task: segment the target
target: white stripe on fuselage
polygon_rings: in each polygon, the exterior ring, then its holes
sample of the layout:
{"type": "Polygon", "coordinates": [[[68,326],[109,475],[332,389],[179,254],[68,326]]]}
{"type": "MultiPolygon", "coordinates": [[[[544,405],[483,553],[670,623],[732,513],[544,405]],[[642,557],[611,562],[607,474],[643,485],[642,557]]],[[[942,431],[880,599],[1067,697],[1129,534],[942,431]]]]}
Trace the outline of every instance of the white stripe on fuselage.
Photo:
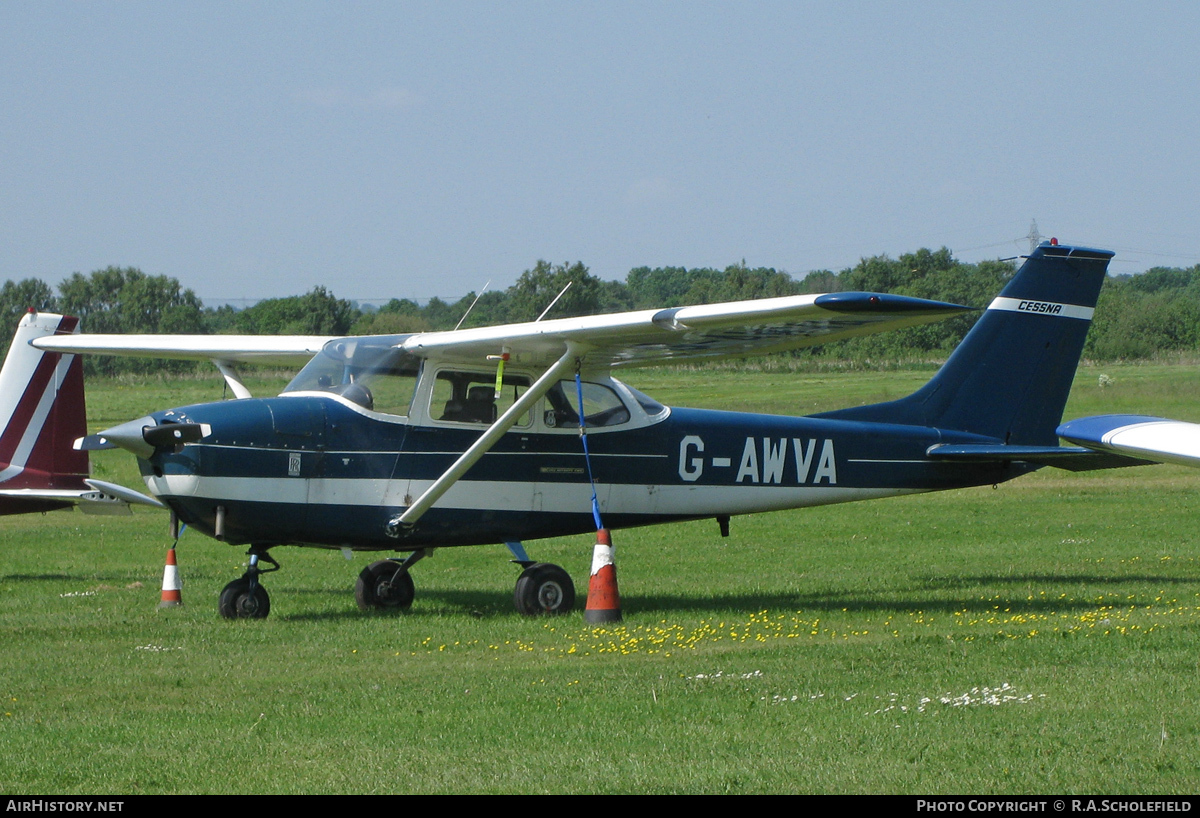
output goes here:
{"type": "MultiPolygon", "coordinates": [[[[918,493],[929,489],[863,488],[821,486],[597,484],[597,495],[603,512],[612,513],[711,516],[769,511],[918,493]]],[[[346,478],[279,479],[247,477],[198,477],[194,475],[168,475],[145,479],[152,493],[164,499],[172,496],[289,504],[404,507],[433,483],[429,480],[401,480],[346,478]]],[[[586,513],[590,506],[591,489],[587,483],[516,482],[461,480],[442,497],[435,509],[564,512],[586,513]]]]}

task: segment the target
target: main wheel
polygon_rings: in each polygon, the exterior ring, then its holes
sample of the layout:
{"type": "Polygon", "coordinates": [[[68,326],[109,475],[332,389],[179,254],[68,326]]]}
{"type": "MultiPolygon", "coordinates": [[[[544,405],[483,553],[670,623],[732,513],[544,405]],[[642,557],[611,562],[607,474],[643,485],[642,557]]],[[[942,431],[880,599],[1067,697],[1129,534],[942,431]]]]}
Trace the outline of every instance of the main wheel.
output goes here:
{"type": "Polygon", "coordinates": [[[415,596],[415,586],[410,574],[407,570],[399,571],[399,563],[388,560],[383,560],[371,564],[361,571],[355,586],[355,598],[361,610],[397,610],[410,608],[415,596]]]}
{"type": "Polygon", "coordinates": [[[266,618],[270,611],[270,600],[266,589],[260,584],[256,584],[253,594],[249,589],[249,579],[243,577],[228,584],[221,592],[218,605],[221,616],[228,619],[253,618],[266,618]]]}
{"type": "Polygon", "coordinates": [[[564,614],[572,610],[575,602],[575,590],[572,580],[565,570],[555,564],[537,563],[526,569],[518,579],[514,592],[514,601],[517,611],[523,615],[564,614]]]}

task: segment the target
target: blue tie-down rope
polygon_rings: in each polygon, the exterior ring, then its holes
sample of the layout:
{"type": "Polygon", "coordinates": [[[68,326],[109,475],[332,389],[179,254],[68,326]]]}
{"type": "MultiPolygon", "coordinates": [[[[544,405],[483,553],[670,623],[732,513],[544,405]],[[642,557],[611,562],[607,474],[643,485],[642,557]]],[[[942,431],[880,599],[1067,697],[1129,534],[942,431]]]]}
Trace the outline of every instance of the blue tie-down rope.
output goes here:
{"type": "Polygon", "coordinates": [[[591,498],[592,512],[597,530],[603,529],[588,447],[584,419],[584,410],[581,377],[578,371],[575,375],[577,391],[579,426],[591,492],[591,498]]]}

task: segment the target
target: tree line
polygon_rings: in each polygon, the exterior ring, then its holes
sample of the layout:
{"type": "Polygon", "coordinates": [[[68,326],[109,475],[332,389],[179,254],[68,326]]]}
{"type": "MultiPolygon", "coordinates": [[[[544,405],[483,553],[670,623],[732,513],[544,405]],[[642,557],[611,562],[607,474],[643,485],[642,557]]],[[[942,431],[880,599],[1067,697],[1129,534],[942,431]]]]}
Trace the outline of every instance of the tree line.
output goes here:
{"type": "MultiPolygon", "coordinates": [[[[743,262],[723,268],[637,267],[622,281],[604,281],[592,275],[584,264],[539,261],[507,289],[467,295],[453,302],[434,297],[424,304],[398,297],[377,308],[341,299],[322,285],[303,295],[267,299],[242,310],[227,305],[205,308],[197,295],[173,277],[147,274],[133,267],[109,267],[86,275],[75,273],[54,287],[39,279],[9,280],[0,289],[0,319],[11,329],[28,308],[78,315],[87,333],[291,334],[320,335],[395,334],[532,321],[570,284],[546,317],[564,317],[812,293],[850,291],[887,292],[951,302],[983,309],[1014,273],[1017,265],[1008,259],[964,264],[946,248],[889,256],[873,256],[839,272],[816,270],[799,279],[775,268],[749,267],[743,262]]],[[[1200,350],[1200,264],[1187,269],[1158,267],[1137,275],[1109,276],[1105,283],[1085,350],[1086,357],[1106,360],[1147,358],[1164,352],[1200,350]]],[[[945,357],[979,316],[974,312],[937,323],[827,345],[797,354],[856,361],[945,357]]],[[[192,363],[96,357],[85,362],[91,374],[113,374],[134,371],[187,371],[192,363]]],[[[0,333],[5,351],[12,334],[7,328],[0,333]]]]}

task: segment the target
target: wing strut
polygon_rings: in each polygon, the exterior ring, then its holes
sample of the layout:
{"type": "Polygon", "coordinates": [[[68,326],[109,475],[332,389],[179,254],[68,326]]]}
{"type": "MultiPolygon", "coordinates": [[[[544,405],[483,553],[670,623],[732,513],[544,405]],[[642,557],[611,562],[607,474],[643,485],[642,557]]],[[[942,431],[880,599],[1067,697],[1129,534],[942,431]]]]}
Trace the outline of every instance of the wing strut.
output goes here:
{"type": "Polygon", "coordinates": [[[483,456],[516,423],[517,419],[548,391],[565,374],[572,368],[577,352],[574,344],[568,344],[566,352],[506,411],[394,522],[400,526],[411,526],[483,456]]]}
{"type": "Polygon", "coordinates": [[[213,363],[220,372],[236,398],[243,399],[252,397],[252,395],[242,380],[232,361],[221,359],[214,359],[213,363]]]}

